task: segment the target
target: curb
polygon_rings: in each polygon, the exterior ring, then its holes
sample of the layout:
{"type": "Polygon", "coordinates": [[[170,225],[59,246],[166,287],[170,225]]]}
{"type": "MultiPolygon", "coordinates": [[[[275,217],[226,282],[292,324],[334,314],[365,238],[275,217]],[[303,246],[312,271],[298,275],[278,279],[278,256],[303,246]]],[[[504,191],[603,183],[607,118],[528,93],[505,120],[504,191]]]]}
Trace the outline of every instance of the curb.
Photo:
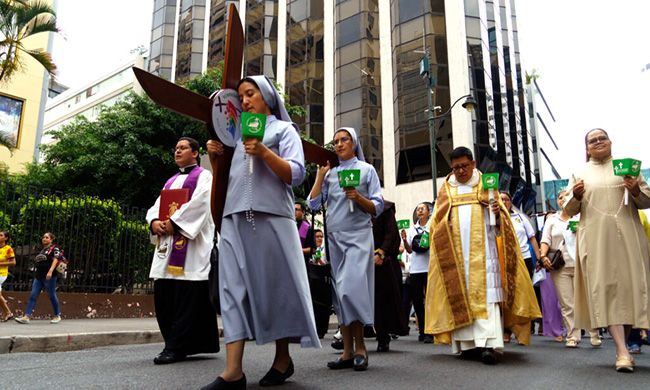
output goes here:
{"type": "MultiPolygon", "coordinates": [[[[135,344],[142,344],[164,342],[160,330],[131,330],[129,331],[113,331],[53,334],[41,335],[0,336],[0,355],[4,354],[32,352],[43,353],[75,351],[100,347],[135,344]]],[[[330,321],[328,328],[335,331],[339,325],[336,321],[330,321]]],[[[224,337],[223,332],[223,328],[219,325],[219,338],[224,337]]]]}
{"type": "Polygon", "coordinates": [[[155,331],[129,331],[107,332],[84,333],[70,334],[59,334],[40,336],[20,336],[4,337],[0,338],[0,354],[31,352],[37,352],[41,353],[48,352],[74,351],[99,347],[130,344],[139,344],[163,342],[163,339],[159,330],[155,331]]]}

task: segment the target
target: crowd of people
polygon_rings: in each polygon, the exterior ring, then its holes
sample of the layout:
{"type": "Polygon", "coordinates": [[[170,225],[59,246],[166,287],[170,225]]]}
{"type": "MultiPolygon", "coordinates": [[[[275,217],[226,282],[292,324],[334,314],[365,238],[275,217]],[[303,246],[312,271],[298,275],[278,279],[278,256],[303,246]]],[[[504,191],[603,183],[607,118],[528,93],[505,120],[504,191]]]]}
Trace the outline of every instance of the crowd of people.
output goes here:
{"type": "MultiPolygon", "coordinates": [[[[220,240],[219,290],[226,348],[226,368],[206,389],[242,389],[247,386],[242,361],[245,340],[254,340],[259,344],[275,341],[276,353],[270,369],[258,383],[262,386],[281,385],[295,372],[288,345],[293,341],[305,347],[319,347],[331,313],[336,313],[341,337],[331,344],[342,353],[327,365],[330,369],[364,371],[370,365],[365,337],[377,337],[377,352],[389,351],[390,340],[409,333],[409,316],[413,305],[420,342],[450,344],[452,353],[490,365],[497,363],[512,335],[520,345],[527,345],[538,321],[540,334],[554,336],[571,348],[578,347],[583,329],[589,332],[592,347],[602,345],[598,329],[606,328],[616,344],[616,371],[633,372],[635,362],[625,341],[632,330],[650,329],[648,289],[649,273],[648,240],[637,210],[650,207],[650,190],[643,177],[615,176],[612,169],[611,142],[604,130],[591,130],[585,139],[588,160],[585,168],[574,174],[567,188],[558,195],[559,211],[548,214],[538,233],[525,214],[513,207],[511,194],[504,192],[492,200],[485,189],[470,148],[456,147],[450,155],[451,169],[434,203],[418,203],[409,229],[397,230],[396,205],[383,198],[375,167],[366,163],[355,128],[341,127],[334,132],[333,144],[340,164],[320,166],[305,204],[313,211],[327,207],[322,231],[305,220],[306,205],[293,201],[290,188],[302,182],[306,173],[298,135],[269,79],[251,76],[240,81],[239,90],[243,111],[268,115],[264,140],[246,139],[237,141],[231,168],[220,240]],[[360,174],[354,186],[344,186],[340,180],[352,170],[360,174]],[[630,196],[628,205],[622,201],[626,189],[630,196]],[[254,170],[248,170],[250,157],[254,157],[254,170]]],[[[169,221],[170,231],[156,233],[153,219],[152,231],[160,237],[184,231],[186,222],[173,216],[169,221]]],[[[222,143],[208,141],[208,153],[213,162],[224,150],[222,143]]]]}
{"type": "MultiPolygon", "coordinates": [[[[174,155],[180,171],[170,178],[147,216],[155,249],[151,269],[157,318],[165,343],[154,364],[171,364],[192,355],[220,351],[215,309],[209,300],[219,301],[227,360],[223,372],[202,389],[246,389],[243,363],[245,340],[255,340],[256,344],[275,343],[275,356],[267,373],[259,381],[260,386],[279,386],[295,373],[289,343],[320,349],[332,311],[338,320],[341,338],[333,344],[342,354],[326,364],[330,369],[364,371],[370,366],[365,336],[377,337],[377,352],[389,351],[391,339],[408,334],[411,305],[415,314],[419,342],[451,345],[451,352],[489,365],[496,364],[513,334],[519,344],[528,345],[538,319],[540,332],[575,348],[580,343],[582,330],[589,331],[591,346],[601,346],[598,329],[606,328],[616,344],[616,371],[633,372],[643,329],[650,329],[649,252],[650,226],[639,209],[650,208],[650,189],[643,176],[616,176],[612,170],[611,139],[603,129],[594,129],[585,135],[586,165],[572,175],[567,188],[558,195],[559,211],[549,214],[537,233],[527,216],[513,206],[511,193],[503,192],[496,198],[489,197],[470,148],[456,147],[449,156],[451,169],[434,202],[417,204],[409,227],[398,231],[395,204],[383,198],[376,169],[365,161],[356,129],[343,126],[334,132],[333,143],[339,165],[320,165],[305,204],[294,201],[292,188],[305,180],[305,165],[298,127],[293,124],[273,83],[263,75],[242,78],[238,90],[243,112],[267,115],[264,137],[239,139],[234,148],[220,230],[218,271],[210,261],[215,225],[210,212],[213,174],[198,166],[199,143],[185,136],[178,141],[174,155]],[[305,220],[306,206],[314,211],[327,207],[322,230],[305,220]],[[209,274],[218,272],[218,297],[210,296],[209,274]],[[359,172],[354,186],[342,186],[339,175],[359,172]],[[168,211],[167,196],[181,203],[168,211]]],[[[28,323],[38,294],[44,286],[54,307],[53,323],[61,320],[55,289],[58,252],[51,233],[44,234],[28,309],[16,322],[28,323]]],[[[13,257],[6,232],[0,232],[0,282],[13,257]]],[[[206,144],[211,163],[216,164],[225,146],[213,139],[206,144]]],[[[0,294],[4,322],[14,317],[0,294]]]]}

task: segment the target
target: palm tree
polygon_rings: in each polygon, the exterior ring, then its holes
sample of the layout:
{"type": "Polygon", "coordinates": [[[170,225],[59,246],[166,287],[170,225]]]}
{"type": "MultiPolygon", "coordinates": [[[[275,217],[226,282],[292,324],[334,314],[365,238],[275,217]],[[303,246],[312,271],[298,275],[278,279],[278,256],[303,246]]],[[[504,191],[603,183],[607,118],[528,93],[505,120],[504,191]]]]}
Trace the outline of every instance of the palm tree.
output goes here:
{"type": "Polygon", "coordinates": [[[30,36],[45,32],[58,32],[56,25],[56,14],[50,6],[40,1],[33,2],[29,0],[0,0],[0,83],[6,83],[15,74],[23,69],[22,52],[26,53],[37,61],[46,69],[50,76],[54,76],[55,66],[49,54],[41,49],[26,49],[23,41],[30,36]]]}
{"type": "Polygon", "coordinates": [[[6,147],[9,151],[12,156],[13,156],[13,152],[14,146],[13,141],[5,134],[1,132],[0,133],[0,146],[6,147]]]}

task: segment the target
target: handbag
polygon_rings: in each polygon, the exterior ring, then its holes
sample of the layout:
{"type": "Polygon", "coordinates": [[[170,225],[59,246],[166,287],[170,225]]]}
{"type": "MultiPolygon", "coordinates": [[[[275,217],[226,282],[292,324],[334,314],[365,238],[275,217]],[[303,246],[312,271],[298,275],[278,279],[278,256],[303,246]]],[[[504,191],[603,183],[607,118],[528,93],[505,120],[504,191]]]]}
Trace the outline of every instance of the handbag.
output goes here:
{"type": "Polygon", "coordinates": [[[562,247],[564,246],[564,242],[563,240],[562,244],[559,249],[549,249],[547,256],[551,264],[551,268],[555,270],[559,270],[561,268],[565,265],[565,261],[562,254],[562,247]]]}
{"type": "Polygon", "coordinates": [[[421,228],[416,228],[419,233],[413,237],[411,248],[412,246],[412,250],[418,253],[425,253],[429,251],[429,237],[428,232],[421,228]]]}

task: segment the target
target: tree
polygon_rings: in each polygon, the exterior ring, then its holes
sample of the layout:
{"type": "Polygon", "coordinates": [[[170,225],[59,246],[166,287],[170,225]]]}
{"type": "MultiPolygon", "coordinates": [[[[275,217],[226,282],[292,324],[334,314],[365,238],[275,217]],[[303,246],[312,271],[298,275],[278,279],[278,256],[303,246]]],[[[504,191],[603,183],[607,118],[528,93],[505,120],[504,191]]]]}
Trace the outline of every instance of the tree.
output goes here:
{"type": "Polygon", "coordinates": [[[50,6],[40,1],[33,2],[26,0],[2,0],[0,4],[0,57],[0,83],[6,83],[17,73],[24,70],[24,63],[21,53],[29,55],[42,65],[52,77],[56,67],[48,53],[41,49],[26,49],[24,42],[28,37],[43,33],[59,31],[56,25],[56,14],[50,6]]]}
{"type": "MultiPolygon", "coordinates": [[[[15,175],[15,180],[21,183],[107,199],[112,198],[122,203],[134,206],[149,207],[160,193],[161,186],[177,168],[173,156],[172,149],[180,137],[187,136],[197,139],[201,145],[207,143],[208,137],[204,124],[172,112],[151,101],[146,95],[138,95],[132,92],[123,100],[112,106],[103,109],[96,121],[90,121],[80,115],[71,123],[51,133],[56,143],[40,147],[45,160],[40,164],[26,164],[26,173],[15,175]]],[[[205,73],[187,82],[182,86],[207,97],[221,86],[222,67],[208,69],[205,73]]]]}

